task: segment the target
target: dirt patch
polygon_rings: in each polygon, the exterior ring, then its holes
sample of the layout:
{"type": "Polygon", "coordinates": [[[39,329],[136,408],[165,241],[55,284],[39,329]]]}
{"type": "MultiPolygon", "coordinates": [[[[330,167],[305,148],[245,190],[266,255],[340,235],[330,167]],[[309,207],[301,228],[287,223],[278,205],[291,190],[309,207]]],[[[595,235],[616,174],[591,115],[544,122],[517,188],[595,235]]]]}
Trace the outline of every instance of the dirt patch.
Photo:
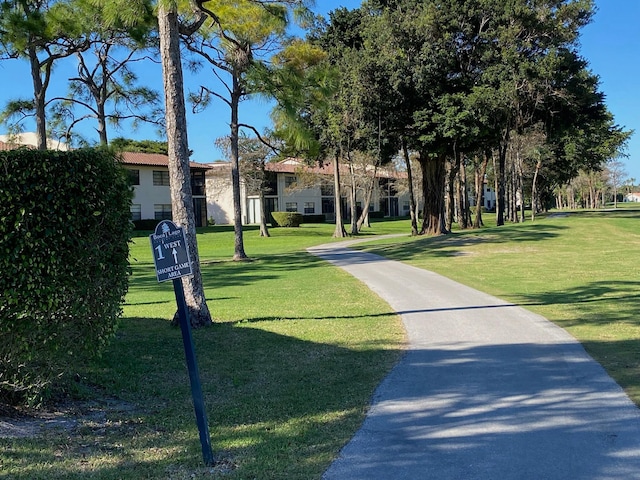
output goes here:
{"type": "Polygon", "coordinates": [[[40,436],[51,430],[58,430],[73,431],[81,426],[90,425],[94,428],[103,428],[108,424],[107,417],[113,414],[134,412],[135,407],[130,403],[115,399],[104,399],[96,401],[69,402],[59,406],[42,411],[24,412],[9,406],[0,404],[0,438],[31,438],[40,436]]]}

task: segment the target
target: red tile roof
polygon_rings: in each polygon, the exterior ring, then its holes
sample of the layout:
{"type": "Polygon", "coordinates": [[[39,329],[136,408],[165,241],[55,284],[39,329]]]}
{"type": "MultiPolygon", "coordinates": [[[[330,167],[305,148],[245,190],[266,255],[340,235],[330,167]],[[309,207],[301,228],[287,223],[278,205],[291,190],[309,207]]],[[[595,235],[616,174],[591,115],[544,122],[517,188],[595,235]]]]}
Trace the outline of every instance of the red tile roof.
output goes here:
{"type": "MultiPolygon", "coordinates": [[[[155,154],[135,152],[124,152],[121,154],[124,165],[154,166],[168,167],[168,156],[163,154],[155,154]]],[[[190,168],[196,170],[208,170],[212,167],[204,164],[193,162],[189,162],[190,168]]]]}

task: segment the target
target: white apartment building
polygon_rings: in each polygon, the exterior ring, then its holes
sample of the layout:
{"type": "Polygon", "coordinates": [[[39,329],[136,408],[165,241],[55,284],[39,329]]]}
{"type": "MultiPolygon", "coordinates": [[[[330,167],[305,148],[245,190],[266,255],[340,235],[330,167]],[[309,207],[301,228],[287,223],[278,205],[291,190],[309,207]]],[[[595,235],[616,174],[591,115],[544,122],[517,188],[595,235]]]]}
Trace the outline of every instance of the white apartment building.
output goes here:
{"type": "MultiPolygon", "coordinates": [[[[151,219],[156,220],[171,219],[171,199],[169,183],[168,156],[161,154],[123,152],[122,155],[123,165],[129,172],[134,191],[134,196],[131,207],[132,220],[142,220],[151,219]]],[[[191,183],[196,223],[198,227],[207,225],[207,202],[206,195],[205,172],[210,168],[206,165],[190,161],[191,183]]]]}
{"type": "MultiPolygon", "coordinates": [[[[306,215],[323,215],[326,221],[335,220],[334,172],[332,163],[311,167],[297,159],[288,159],[278,162],[265,164],[268,188],[265,197],[267,212],[280,211],[297,212],[306,215]]],[[[376,212],[385,217],[393,217],[409,215],[409,198],[407,193],[400,191],[402,181],[406,182],[406,175],[386,169],[377,169],[372,199],[369,208],[370,212],[376,212]]],[[[233,222],[233,206],[230,164],[225,162],[211,164],[206,174],[207,192],[207,211],[216,224],[227,224],[233,222]]],[[[244,181],[241,186],[242,220],[244,224],[260,223],[260,198],[256,188],[244,181]]],[[[344,190],[342,200],[342,208],[346,219],[350,213],[349,198],[344,190]]],[[[351,180],[346,165],[341,173],[344,184],[351,180]]],[[[359,209],[365,203],[359,192],[356,205],[359,209]]],[[[367,175],[371,178],[371,169],[367,175]]]]}

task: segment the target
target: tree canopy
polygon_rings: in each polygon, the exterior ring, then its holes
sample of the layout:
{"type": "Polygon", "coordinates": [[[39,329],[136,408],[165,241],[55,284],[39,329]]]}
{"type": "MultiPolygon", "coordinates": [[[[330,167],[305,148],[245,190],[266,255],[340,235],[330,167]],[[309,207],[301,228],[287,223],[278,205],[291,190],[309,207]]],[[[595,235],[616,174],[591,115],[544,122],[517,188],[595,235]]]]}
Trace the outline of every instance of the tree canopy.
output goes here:
{"type": "MultiPolygon", "coordinates": [[[[385,162],[404,146],[414,153],[421,170],[422,233],[436,234],[447,232],[443,200],[453,178],[471,164],[488,166],[498,191],[497,222],[503,224],[508,206],[507,177],[518,172],[522,193],[548,198],[557,187],[568,182],[582,171],[601,169],[606,161],[619,155],[631,133],[619,126],[607,108],[598,77],[577,51],[581,29],[593,19],[594,0],[365,0],[359,9],[339,8],[314,24],[306,0],[211,0],[182,8],[179,17],[182,42],[194,55],[187,60],[188,67],[211,67],[211,81],[190,95],[197,108],[204,108],[216,97],[231,107],[231,139],[252,126],[233,115],[242,99],[255,94],[275,99],[272,133],[284,143],[283,152],[302,153],[312,160],[330,158],[349,163],[352,152],[368,155],[375,162],[385,162]],[[294,37],[288,27],[294,19],[305,28],[315,24],[306,39],[294,37]],[[517,150],[517,166],[507,157],[517,150]]],[[[128,68],[133,60],[149,61],[145,54],[132,56],[143,40],[156,38],[149,2],[112,0],[5,0],[0,3],[0,55],[5,59],[21,58],[30,64],[34,91],[32,99],[15,99],[4,109],[3,121],[21,122],[27,115],[35,115],[41,148],[54,125],[69,135],[76,122],[88,116],[95,118],[102,143],[107,141],[105,122],[128,118],[158,122],[156,93],[136,83],[136,73],[128,68]],[[56,61],[77,56],[79,73],[70,80],[72,89],[66,98],[47,99],[56,61]],[[94,66],[90,66],[86,57],[96,54],[94,66]],[[107,101],[113,102],[110,113],[104,108],[107,101]],[[79,114],[72,105],[84,107],[79,114]]]]}

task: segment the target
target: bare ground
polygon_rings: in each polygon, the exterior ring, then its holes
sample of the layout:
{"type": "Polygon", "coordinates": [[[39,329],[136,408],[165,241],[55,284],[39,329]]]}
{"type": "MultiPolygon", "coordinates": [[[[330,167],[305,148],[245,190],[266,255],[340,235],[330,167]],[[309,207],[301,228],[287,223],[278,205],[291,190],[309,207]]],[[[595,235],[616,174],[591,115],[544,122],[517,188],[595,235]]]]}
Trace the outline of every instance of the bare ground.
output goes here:
{"type": "Polygon", "coordinates": [[[34,411],[25,411],[0,403],[0,438],[30,438],[40,436],[48,430],[64,430],[71,431],[82,425],[91,424],[95,429],[107,424],[107,414],[119,412],[131,412],[136,408],[129,403],[115,399],[102,399],[96,401],[68,402],[52,408],[34,411]]]}

